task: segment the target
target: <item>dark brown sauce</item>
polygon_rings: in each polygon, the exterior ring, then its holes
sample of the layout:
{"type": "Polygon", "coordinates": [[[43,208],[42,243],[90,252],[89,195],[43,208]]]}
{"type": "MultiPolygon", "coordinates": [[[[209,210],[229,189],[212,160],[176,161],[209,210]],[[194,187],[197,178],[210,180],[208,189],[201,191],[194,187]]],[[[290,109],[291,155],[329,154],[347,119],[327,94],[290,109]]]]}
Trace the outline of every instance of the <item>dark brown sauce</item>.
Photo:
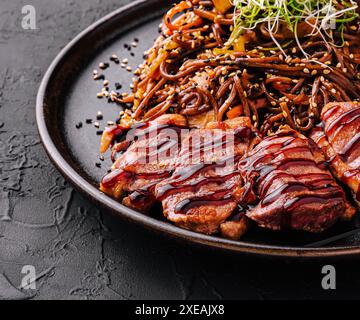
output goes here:
{"type": "Polygon", "coordinates": [[[340,105],[336,105],[326,111],[323,115],[322,117],[324,121],[328,120],[328,119],[334,115],[335,115],[336,112],[339,111],[340,105]]]}
{"type": "MultiPolygon", "coordinates": [[[[222,156],[218,161],[211,163],[199,163],[179,169],[175,172],[170,180],[164,185],[157,188],[157,196],[160,200],[164,200],[167,196],[177,193],[190,191],[194,193],[198,191],[201,186],[211,183],[215,183],[222,185],[235,176],[240,175],[236,167],[241,156],[234,154],[226,156],[222,156]],[[224,168],[230,166],[230,171],[226,169],[226,172],[212,176],[200,176],[201,174],[217,168],[224,168]],[[190,178],[195,180],[189,182],[190,178]]],[[[245,138],[249,138],[252,134],[250,128],[238,128],[235,132],[221,131],[213,131],[214,135],[208,136],[201,136],[198,144],[192,143],[192,137],[190,137],[190,147],[189,151],[182,155],[180,161],[186,163],[185,159],[190,159],[195,155],[200,155],[199,161],[202,155],[212,151],[223,150],[224,146],[227,148],[230,141],[234,146],[245,138]]],[[[238,184],[230,184],[225,190],[221,190],[202,196],[194,197],[180,201],[175,207],[175,212],[184,214],[192,208],[207,205],[222,205],[232,201],[232,189],[238,184]]]]}
{"type": "Polygon", "coordinates": [[[129,199],[134,203],[135,203],[139,204],[147,199],[152,198],[154,198],[154,189],[159,180],[155,180],[142,187],[143,188],[134,191],[128,195],[129,199]]]}
{"type": "Polygon", "coordinates": [[[157,196],[161,201],[165,198],[172,194],[177,193],[190,191],[195,193],[204,185],[212,183],[215,183],[219,185],[223,184],[226,181],[239,174],[236,170],[235,172],[228,173],[223,175],[212,177],[202,177],[193,181],[189,182],[185,185],[181,185],[168,183],[168,184],[162,186],[157,189],[157,196]]]}
{"type": "Polygon", "coordinates": [[[117,182],[123,179],[130,179],[132,176],[132,174],[128,172],[126,172],[120,169],[115,169],[103,177],[102,182],[103,187],[108,189],[109,188],[116,187],[114,186],[118,183],[117,182]]]}
{"type": "MultiPolygon", "coordinates": [[[[233,177],[239,174],[237,169],[235,169],[237,161],[239,160],[240,156],[231,155],[211,164],[202,163],[196,164],[190,167],[185,167],[175,172],[172,178],[164,185],[157,188],[157,196],[161,201],[171,194],[189,191],[195,192],[202,186],[209,183],[216,183],[220,185],[224,184],[233,177]],[[190,182],[187,181],[198,176],[202,173],[219,168],[225,168],[230,162],[231,171],[227,171],[222,174],[210,177],[201,177],[190,182]]],[[[237,184],[232,184],[226,188],[225,192],[220,190],[208,195],[190,198],[182,201],[176,205],[175,212],[181,213],[185,213],[192,208],[204,205],[208,202],[215,203],[219,205],[231,201],[231,191],[237,184]],[[219,198],[223,193],[223,198],[219,200],[219,198]]]]}
{"type": "Polygon", "coordinates": [[[236,156],[230,155],[232,156],[225,157],[216,162],[210,163],[208,164],[204,163],[200,163],[193,165],[189,167],[185,167],[180,169],[175,172],[170,181],[171,184],[176,185],[184,182],[189,179],[194,177],[194,176],[204,172],[204,171],[208,171],[213,170],[217,168],[223,168],[228,164],[236,164],[241,156],[236,156]]]}
{"type": "Polygon", "coordinates": [[[176,204],[175,209],[175,213],[180,214],[186,214],[190,209],[203,206],[214,206],[218,207],[233,202],[232,196],[229,192],[229,190],[222,190],[215,193],[199,197],[195,197],[183,200],[176,204]]]}
{"type": "MultiPolygon", "coordinates": [[[[162,154],[170,149],[174,146],[174,143],[180,143],[179,136],[183,127],[168,125],[152,125],[148,122],[145,123],[138,123],[134,125],[129,129],[125,130],[120,126],[114,127],[109,130],[112,134],[124,135],[131,130],[134,130],[133,140],[129,141],[132,143],[140,139],[147,139],[151,133],[158,134],[164,129],[169,128],[177,133],[178,138],[176,141],[165,139],[158,141],[154,144],[147,146],[145,150],[145,155],[140,157],[136,157],[127,163],[120,164],[125,168],[136,163],[140,163],[145,160],[147,164],[152,157],[156,157],[159,153],[162,154]]],[[[102,185],[106,188],[114,188],[118,181],[123,180],[129,180],[135,177],[150,180],[155,179],[157,180],[168,177],[170,174],[169,170],[162,170],[156,173],[145,173],[137,174],[118,168],[104,176],[102,180],[102,185]]]]}
{"type": "Polygon", "coordinates": [[[319,172],[313,173],[306,168],[317,168],[321,170],[325,168],[325,163],[316,163],[312,155],[315,150],[315,146],[310,143],[310,141],[296,136],[296,133],[289,135],[289,139],[283,139],[287,132],[283,132],[264,139],[249,157],[241,161],[239,165],[240,172],[245,176],[244,193],[242,199],[246,205],[247,198],[254,186],[257,186],[256,196],[262,200],[261,205],[265,206],[273,203],[282,195],[301,191],[304,193],[296,197],[289,200],[284,205],[284,210],[290,201],[289,208],[293,209],[298,205],[308,203],[318,198],[327,199],[338,196],[343,196],[343,192],[335,183],[329,172],[319,172]],[[295,174],[290,171],[295,167],[304,167],[302,174],[295,174]],[[269,194],[268,191],[275,181],[280,185],[269,194]],[[305,156],[302,158],[294,157],[290,157],[294,152],[305,156]],[[282,181],[285,177],[286,182],[282,181]],[[307,153],[309,158],[305,157],[307,153]]]}
{"type": "MultiPolygon", "coordinates": [[[[237,184],[233,183],[229,184],[225,187],[221,187],[228,180],[239,174],[236,165],[241,157],[234,154],[228,156],[223,156],[220,160],[213,163],[200,163],[178,170],[176,174],[172,177],[168,184],[158,188],[157,192],[157,196],[160,200],[173,193],[188,191],[197,192],[201,186],[210,183],[217,183],[221,189],[203,196],[184,200],[177,204],[175,211],[179,213],[185,213],[191,208],[209,204],[209,202],[215,205],[221,205],[232,201],[232,190],[237,184]],[[229,165],[231,169],[211,177],[201,177],[200,174],[218,168],[224,168],[229,165]],[[194,180],[187,183],[191,178],[195,178],[194,180]]],[[[208,131],[215,134],[204,137],[200,136],[200,143],[191,144],[192,139],[190,136],[190,150],[181,157],[192,157],[195,155],[200,155],[199,161],[202,155],[206,155],[228,147],[229,142],[236,146],[237,143],[252,136],[252,132],[250,128],[245,127],[237,129],[233,132],[225,131],[208,131]]],[[[123,179],[127,179],[133,181],[138,178],[142,178],[151,181],[149,183],[138,190],[131,192],[127,197],[134,203],[142,203],[153,196],[155,187],[162,179],[170,177],[171,173],[168,169],[158,174],[137,174],[124,171],[120,169],[116,169],[104,177],[102,183],[105,188],[111,188],[115,186],[117,182],[123,179]]],[[[172,139],[159,139],[162,141],[152,141],[152,139],[140,156],[127,159],[130,163],[120,164],[124,168],[135,163],[140,163],[141,160],[147,161],[152,157],[156,157],[161,153],[165,153],[177,144],[172,139]]],[[[132,141],[136,141],[153,137],[157,138],[163,129],[171,128],[177,131],[179,137],[180,131],[184,127],[177,127],[166,125],[156,125],[152,126],[147,123],[142,123],[132,127],[132,141]]],[[[180,147],[181,139],[177,139],[180,147]]]]}
{"type": "Polygon", "coordinates": [[[274,181],[274,179],[289,178],[294,178],[297,180],[307,179],[311,179],[313,181],[323,181],[324,183],[329,180],[329,181],[333,182],[333,179],[326,173],[315,173],[297,174],[293,174],[286,172],[272,172],[272,173],[268,175],[263,179],[261,187],[259,190],[259,194],[264,195],[266,195],[269,189],[274,181]]]}
{"type": "Polygon", "coordinates": [[[120,180],[127,180],[129,181],[135,178],[140,178],[148,180],[154,180],[154,179],[158,180],[169,177],[169,172],[153,173],[145,174],[147,173],[137,174],[119,169],[115,169],[103,177],[102,181],[102,185],[106,188],[111,188],[115,186],[120,180]]]}
{"type": "Polygon", "coordinates": [[[330,201],[342,201],[343,199],[343,195],[340,191],[335,194],[328,194],[312,196],[305,195],[301,195],[295,198],[291,199],[285,202],[284,209],[288,212],[294,211],[297,207],[303,205],[318,203],[325,204],[329,202],[330,201]]]}
{"type": "Polygon", "coordinates": [[[358,132],[344,147],[339,155],[345,162],[348,158],[349,158],[353,151],[359,147],[360,141],[360,132],[358,132]]]}
{"type": "Polygon", "coordinates": [[[219,149],[223,148],[229,142],[227,139],[227,135],[223,134],[219,135],[221,136],[211,137],[212,136],[200,137],[202,138],[200,142],[200,144],[196,144],[197,141],[193,141],[192,137],[190,137],[189,153],[186,155],[188,155],[192,158],[192,154],[199,155],[199,156],[203,155],[207,152],[214,152],[219,149]],[[204,142],[204,138],[209,138],[209,140],[205,141],[204,142]]]}
{"type": "MultiPolygon", "coordinates": [[[[331,123],[325,131],[328,136],[332,135],[331,139],[335,140],[338,135],[342,132],[342,130],[348,126],[353,124],[360,119],[360,109],[358,106],[355,108],[347,111],[343,113],[336,119],[331,123]]],[[[360,140],[360,132],[357,132],[343,147],[341,151],[336,155],[329,160],[331,165],[334,161],[340,160],[344,162],[347,162],[349,158],[353,153],[353,152],[359,148],[360,140]]],[[[341,178],[344,184],[349,185],[350,179],[354,179],[355,176],[359,174],[359,168],[355,169],[351,169],[345,172],[341,178]]],[[[339,111],[340,106],[336,106],[325,113],[323,117],[323,124],[327,120],[337,112],[339,111]]],[[[360,190],[358,190],[355,196],[358,201],[360,201],[360,190]]]]}
{"type": "MultiPolygon", "coordinates": [[[[359,175],[359,169],[352,169],[345,172],[342,178],[342,181],[346,184],[348,184],[348,181],[359,175]]],[[[356,196],[355,194],[356,200],[360,201],[360,187],[357,191],[356,196]]]]}
{"type": "MultiPolygon", "coordinates": [[[[329,185],[325,180],[321,180],[321,186],[311,185],[295,181],[290,182],[283,184],[277,189],[269,194],[265,197],[263,199],[261,202],[262,205],[266,205],[274,203],[281,195],[294,192],[302,191],[306,192],[307,191],[322,191],[320,190],[326,191],[326,193],[338,192],[339,188],[338,187],[330,186],[329,185]]],[[[330,178],[327,182],[332,182],[330,178]]],[[[311,182],[314,184],[314,181],[311,182]]]]}
{"type": "Polygon", "coordinates": [[[333,134],[337,136],[337,132],[341,131],[345,126],[349,125],[353,122],[360,118],[360,108],[355,108],[343,113],[328,126],[325,131],[328,137],[333,134]]]}

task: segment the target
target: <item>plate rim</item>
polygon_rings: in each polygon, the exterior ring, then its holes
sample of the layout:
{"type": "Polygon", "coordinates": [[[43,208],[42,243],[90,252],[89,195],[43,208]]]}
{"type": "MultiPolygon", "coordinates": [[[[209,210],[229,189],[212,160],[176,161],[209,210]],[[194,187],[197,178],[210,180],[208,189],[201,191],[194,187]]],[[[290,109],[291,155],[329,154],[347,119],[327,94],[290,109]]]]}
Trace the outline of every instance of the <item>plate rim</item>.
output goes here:
{"type": "Polygon", "coordinates": [[[89,182],[67,162],[54,142],[46,123],[46,95],[51,84],[51,80],[57,71],[57,67],[65,61],[79,41],[96,29],[110,20],[121,15],[125,15],[128,10],[158,2],[162,0],[136,0],[115,10],[95,22],[81,32],[62,49],[51,63],[44,75],[39,87],[36,99],[36,121],[38,130],[42,144],[47,154],[51,161],[62,175],[79,191],[98,204],[114,213],[119,217],[135,223],[161,234],[165,235],[191,243],[235,253],[241,253],[265,256],[295,258],[314,258],[354,256],[360,254],[360,246],[350,246],[318,248],[312,248],[256,244],[222,238],[198,233],[177,227],[169,222],[161,221],[129,208],[101,192],[89,182]]]}

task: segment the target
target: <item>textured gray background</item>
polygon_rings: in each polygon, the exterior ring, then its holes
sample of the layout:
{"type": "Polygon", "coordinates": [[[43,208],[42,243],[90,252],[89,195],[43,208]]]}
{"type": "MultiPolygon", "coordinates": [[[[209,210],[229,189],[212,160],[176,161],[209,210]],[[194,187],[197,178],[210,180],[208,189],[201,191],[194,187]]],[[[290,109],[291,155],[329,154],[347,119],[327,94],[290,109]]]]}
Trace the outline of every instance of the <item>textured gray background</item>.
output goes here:
{"type": "Polygon", "coordinates": [[[242,256],[234,256],[186,246],[122,221],[102,212],[72,189],[64,180],[49,161],[39,141],[36,127],[34,110],[36,93],[42,76],[53,58],[73,37],[90,24],[130,0],[0,0],[0,216],[9,215],[8,221],[0,221],[0,298],[67,299],[187,299],[205,298],[215,299],[354,298],[360,298],[360,270],[358,261],[336,262],[328,261],[305,263],[276,260],[252,259],[242,256]],[[333,262],[337,270],[337,290],[325,291],[321,289],[321,266],[333,262]],[[21,270],[24,265],[35,265],[37,272],[37,289],[33,291],[18,291],[21,281],[21,270]],[[26,31],[21,28],[21,7],[26,4],[33,4],[37,11],[37,30],[26,31]]]}

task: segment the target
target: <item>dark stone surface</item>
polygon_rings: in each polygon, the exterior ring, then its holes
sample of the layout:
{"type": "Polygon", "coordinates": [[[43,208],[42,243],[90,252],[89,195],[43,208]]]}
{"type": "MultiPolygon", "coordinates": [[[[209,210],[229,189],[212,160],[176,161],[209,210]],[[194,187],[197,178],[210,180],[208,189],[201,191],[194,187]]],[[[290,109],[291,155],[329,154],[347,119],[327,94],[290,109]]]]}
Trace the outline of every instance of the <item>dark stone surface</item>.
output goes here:
{"type": "Polygon", "coordinates": [[[359,298],[360,274],[357,260],[345,261],[292,262],[281,260],[256,259],[245,256],[233,256],[181,244],[122,221],[102,211],[81,196],[68,185],[49,161],[39,141],[35,120],[35,97],[42,76],[52,60],[65,44],[88,25],[129,0],[34,0],[30,1],[14,0],[1,0],[0,5],[0,216],[4,218],[0,222],[0,298],[67,299],[187,299],[205,298],[214,299],[246,299],[359,298]],[[337,290],[324,291],[321,287],[321,266],[333,263],[337,271],[337,290]],[[37,13],[37,30],[22,30],[21,25],[21,7],[26,4],[34,5],[37,13]],[[24,265],[33,265],[37,272],[36,290],[18,290],[23,276],[21,272],[24,265]]]}

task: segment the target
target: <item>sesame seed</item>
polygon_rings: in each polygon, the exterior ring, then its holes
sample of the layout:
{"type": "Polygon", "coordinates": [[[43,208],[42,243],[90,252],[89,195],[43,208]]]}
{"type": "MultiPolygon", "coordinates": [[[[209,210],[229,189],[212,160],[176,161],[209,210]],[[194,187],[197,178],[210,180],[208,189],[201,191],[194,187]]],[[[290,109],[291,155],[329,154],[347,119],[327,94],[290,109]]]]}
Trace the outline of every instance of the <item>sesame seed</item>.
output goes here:
{"type": "Polygon", "coordinates": [[[303,71],[304,73],[309,74],[310,72],[311,71],[307,68],[304,68],[303,71]]]}
{"type": "Polygon", "coordinates": [[[311,73],[311,75],[316,75],[317,74],[317,70],[313,70],[311,73]]]}
{"type": "Polygon", "coordinates": [[[103,85],[104,87],[105,85],[105,87],[109,85],[109,80],[104,80],[103,85]]]}
{"type": "Polygon", "coordinates": [[[102,120],[103,119],[103,115],[101,111],[98,111],[97,114],[97,118],[96,116],[97,120],[102,120]]]}
{"type": "Polygon", "coordinates": [[[82,122],[80,122],[76,124],[76,128],[78,129],[82,128],[83,125],[82,122]]]}
{"type": "Polygon", "coordinates": [[[330,70],[326,69],[322,71],[324,72],[322,73],[326,74],[330,74],[330,70]]]}
{"type": "Polygon", "coordinates": [[[104,70],[105,69],[109,67],[109,63],[105,62],[101,62],[99,65],[99,68],[104,70]]]}
{"type": "Polygon", "coordinates": [[[95,75],[94,75],[93,79],[96,80],[101,80],[105,79],[104,75],[97,74],[95,75]]]}
{"type": "Polygon", "coordinates": [[[103,92],[99,92],[101,93],[97,93],[97,98],[103,98],[104,96],[103,92]]]}
{"type": "Polygon", "coordinates": [[[130,72],[132,71],[132,69],[129,65],[127,68],[126,66],[126,70],[130,72]]]}
{"type": "Polygon", "coordinates": [[[97,121],[95,122],[94,123],[94,127],[99,128],[100,127],[100,123],[97,121]]]}

